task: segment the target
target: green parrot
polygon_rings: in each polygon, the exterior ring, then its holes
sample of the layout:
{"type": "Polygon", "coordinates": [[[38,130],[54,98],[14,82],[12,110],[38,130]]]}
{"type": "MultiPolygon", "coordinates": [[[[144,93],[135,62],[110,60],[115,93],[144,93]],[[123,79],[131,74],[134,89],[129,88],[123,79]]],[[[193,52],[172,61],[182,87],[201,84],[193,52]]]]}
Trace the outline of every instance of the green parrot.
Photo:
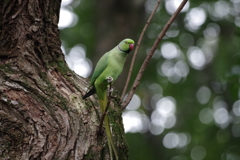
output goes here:
{"type": "MultiPolygon", "coordinates": [[[[90,90],[81,98],[85,99],[90,96],[96,93],[98,97],[100,105],[101,112],[104,113],[107,106],[108,100],[107,92],[108,88],[110,82],[114,83],[114,82],[122,72],[126,58],[129,52],[134,49],[134,41],[131,39],[126,39],[122,40],[117,46],[108,52],[105,53],[100,59],[97,64],[90,81],[90,87],[89,85],[90,90]]],[[[116,159],[118,159],[118,155],[115,147],[113,143],[111,131],[110,129],[108,116],[106,115],[104,118],[104,123],[107,136],[108,143],[110,155],[111,160],[113,160],[112,150],[112,148],[116,159]]]]}

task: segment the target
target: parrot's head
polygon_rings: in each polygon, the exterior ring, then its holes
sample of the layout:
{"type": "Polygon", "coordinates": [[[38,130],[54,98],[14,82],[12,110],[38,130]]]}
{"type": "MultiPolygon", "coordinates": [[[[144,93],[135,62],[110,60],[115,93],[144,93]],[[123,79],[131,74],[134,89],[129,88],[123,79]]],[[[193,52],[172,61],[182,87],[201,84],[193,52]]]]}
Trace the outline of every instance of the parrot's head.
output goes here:
{"type": "Polygon", "coordinates": [[[131,39],[127,39],[129,38],[125,39],[118,44],[119,51],[120,50],[124,52],[128,53],[132,50],[134,49],[134,44],[135,42],[131,39]]]}

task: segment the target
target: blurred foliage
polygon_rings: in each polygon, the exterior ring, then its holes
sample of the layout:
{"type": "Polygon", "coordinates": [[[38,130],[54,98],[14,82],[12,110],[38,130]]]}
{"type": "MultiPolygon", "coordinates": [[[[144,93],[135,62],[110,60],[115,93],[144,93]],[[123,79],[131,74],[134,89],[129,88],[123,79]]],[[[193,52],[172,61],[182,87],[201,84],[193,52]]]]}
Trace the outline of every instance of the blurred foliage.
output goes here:
{"type": "MultiPolygon", "coordinates": [[[[240,160],[240,92],[239,88],[240,62],[240,0],[222,0],[218,1],[210,0],[191,0],[186,8],[176,19],[156,51],[142,79],[136,94],[140,99],[141,105],[133,110],[128,108],[124,113],[135,113],[138,125],[134,126],[133,121],[124,121],[130,125],[127,135],[129,147],[129,160],[144,160],[148,159],[155,160],[203,160],[240,160]],[[138,128],[133,131],[131,125],[138,128]]],[[[69,5],[63,6],[77,15],[78,19],[74,25],[61,29],[61,38],[67,54],[73,46],[80,44],[85,48],[87,58],[91,59],[94,67],[99,57],[124,38],[129,37],[137,41],[151,10],[157,1],[153,0],[137,0],[129,1],[125,0],[119,1],[74,0],[69,5]]],[[[161,3],[160,8],[154,16],[145,35],[137,57],[132,77],[135,77],[145,57],[153,44],[155,39],[170,17],[174,4],[179,0],[166,0],[161,3]]],[[[122,92],[132,54],[129,56],[125,69],[115,85],[122,92]]],[[[131,78],[131,85],[135,79],[131,78]]],[[[135,117],[128,117],[130,120],[135,117]]]]}

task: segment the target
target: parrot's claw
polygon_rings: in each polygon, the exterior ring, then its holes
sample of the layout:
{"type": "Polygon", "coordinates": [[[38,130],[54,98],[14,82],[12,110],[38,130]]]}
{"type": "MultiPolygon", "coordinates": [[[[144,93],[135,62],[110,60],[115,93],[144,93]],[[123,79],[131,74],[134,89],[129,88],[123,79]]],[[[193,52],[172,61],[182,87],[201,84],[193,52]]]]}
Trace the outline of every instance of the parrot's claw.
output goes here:
{"type": "Polygon", "coordinates": [[[107,91],[108,91],[108,95],[109,94],[113,92],[113,88],[109,88],[111,87],[109,85],[107,91]]]}
{"type": "Polygon", "coordinates": [[[109,77],[106,78],[108,79],[106,79],[108,83],[110,83],[114,80],[113,79],[110,75],[109,77]]]}

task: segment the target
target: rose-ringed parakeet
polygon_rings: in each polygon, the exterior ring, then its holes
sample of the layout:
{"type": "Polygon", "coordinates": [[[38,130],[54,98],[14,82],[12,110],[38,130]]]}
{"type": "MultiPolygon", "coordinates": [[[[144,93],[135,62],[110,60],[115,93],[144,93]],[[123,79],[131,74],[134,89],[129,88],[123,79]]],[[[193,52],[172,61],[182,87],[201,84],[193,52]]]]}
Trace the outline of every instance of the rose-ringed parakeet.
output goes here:
{"type": "MultiPolygon", "coordinates": [[[[104,113],[108,102],[107,89],[110,82],[113,83],[118,77],[121,73],[123,69],[126,58],[128,54],[134,47],[134,41],[131,39],[124,39],[114,48],[108,52],[103,55],[98,62],[94,71],[94,72],[90,81],[90,87],[89,85],[90,90],[82,97],[84,99],[96,93],[98,97],[100,105],[101,112],[104,113]]],[[[108,116],[106,115],[104,118],[105,129],[106,131],[109,149],[110,155],[111,160],[113,159],[112,152],[112,148],[116,159],[118,159],[118,155],[112,139],[112,136],[109,124],[108,116]]]]}

